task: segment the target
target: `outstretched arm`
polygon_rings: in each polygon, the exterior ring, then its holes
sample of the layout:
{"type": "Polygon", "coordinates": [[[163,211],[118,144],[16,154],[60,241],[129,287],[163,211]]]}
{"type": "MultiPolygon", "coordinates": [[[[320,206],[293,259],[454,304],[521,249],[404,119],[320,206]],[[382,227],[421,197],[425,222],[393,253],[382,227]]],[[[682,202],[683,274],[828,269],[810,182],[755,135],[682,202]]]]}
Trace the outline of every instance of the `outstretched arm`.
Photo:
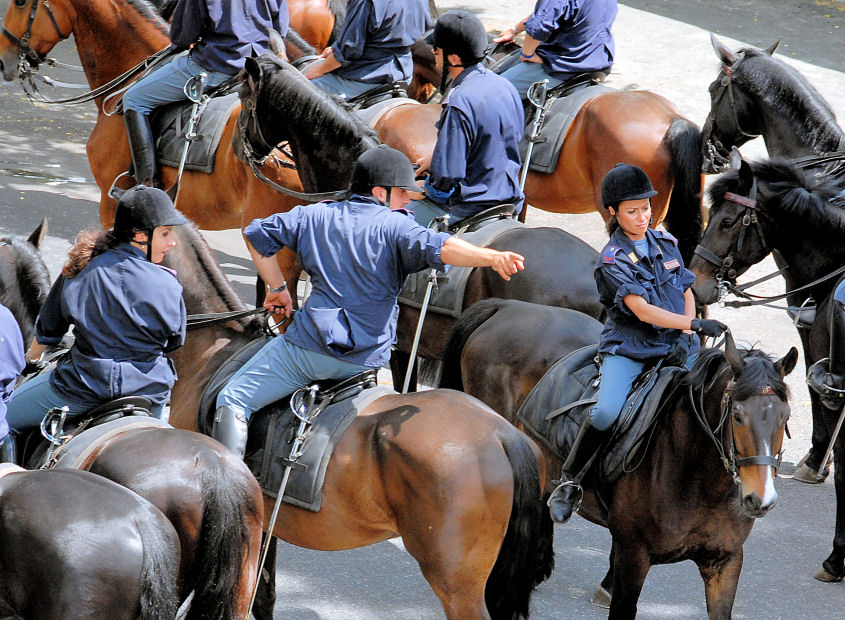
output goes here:
{"type": "Polygon", "coordinates": [[[488,248],[483,248],[472,244],[459,238],[451,237],[443,244],[440,256],[442,262],[449,265],[469,267],[492,267],[504,280],[510,280],[510,276],[524,269],[524,257],[516,253],[507,251],[499,251],[488,248]]]}

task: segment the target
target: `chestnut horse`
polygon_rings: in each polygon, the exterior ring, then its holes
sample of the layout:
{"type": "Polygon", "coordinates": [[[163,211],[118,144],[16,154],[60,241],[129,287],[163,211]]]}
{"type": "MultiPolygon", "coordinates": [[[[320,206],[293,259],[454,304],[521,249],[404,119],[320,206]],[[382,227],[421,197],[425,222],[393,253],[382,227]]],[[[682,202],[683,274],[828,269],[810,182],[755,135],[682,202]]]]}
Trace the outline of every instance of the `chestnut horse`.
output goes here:
{"type": "MultiPolygon", "coordinates": [[[[299,546],[320,550],[337,550],[361,547],[399,536],[441,602],[447,619],[509,618],[527,616],[530,591],[547,577],[552,569],[551,522],[541,498],[541,479],[546,474],[537,446],[472,397],[453,391],[433,390],[415,394],[382,396],[363,410],[338,442],[327,470],[320,511],[315,513],[283,502],[273,535],[299,546]]],[[[200,397],[215,371],[229,356],[260,334],[260,324],[231,322],[189,332],[186,344],[172,356],[180,377],[172,392],[170,422],[178,427],[195,430],[200,397]]],[[[176,229],[180,244],[168,253],[166,262],[180,274],[188,313],[222,312],[246,309],[200,236],[190,225],[176,229]]],[[[256,617],[272,618],[271,610],[259,606],[254,607],[256,617]]],[[[274,499],[265,495],[265,515],[272,511],[274,499]]],[[[274,562],[270,559],[266,569],[274,576],[274,562]]]]}
{"type": "MultiPolygon", "coordinates": [[[[819,180],[813,172],[800,170],[787,162],[775,160],[750,164],[740,160],[736,167],[719,177],[708,190],[712,205],[708,225],[700,246],[704,251],[693,259],[690,268],[697,276],[693,288],[700,303],[709,304],[718,301],[722,282],[735,283],[735,279],[771,253],[776,251],[788,268],[785,275],[788,305],[800,308],[809,296],[816,300],[815,318],[810,329],[800,329],[807,367],[830,354],[830,318],[832,294],[841,276],[836,273],[845,263],[845,247],[842,243],[845,225],[842,208],[829,202],[840,194],[843,184],[827,178],[819,180]]],[[[821,581],[842,581],[845,576],[845,433],[840,433],[834,445],[836,504],[836,520],[832,551],[814,576],[821,581]]],[[[841,412],[824,407],[814,390],[810,390],[813,413],[813,447],[807,461],[813,471],[818,470],[841,412]]]]}
{"type": "Polygon", "coordinates": [[[65,618],[97,618],[157,620],[176,617],[178,606],[176,588],[179,554],[176,532],[163,514],[147,501],[117,484],[90,473],[70,470],[28,471],[4,463],[0,468],[0,610],[4,618],[52,619],[65,618]]]}
{"type": "MultiPolygon", "coordinates": [[[[78,467],[98,474],[128,488],[151,502],[166,515],[176,529],[181,547],[181,561],[177,575],[178,594],[183,602],[193,590],[193,596],[186,618],[198,620],[208,618],[239,620],[245,616],[256,576],[263,520],[263,504],[260,488],[246,465],[232,453],[214,440],[201,434],[168,428],[134,428],[114,435],[87,456],[78,467]]],[[[31,335],[38,312],[50,288],[49,275],[36,246],[47,229],[43,221],[26,243],[20,238],[0,238],[0,302],[13,309],[23,333],[31,335]]]]}
{"type": "MultiPolygon", "coordinates": [[[[638,466],[628,469],[611,485],[588,475],[580,515],[609,529],[612,535],[610,569],[592,600],[597,604],[610,603],[610,618],[635,618],[638,598],[651,566],[691,559],[697,564],[704,583],[708,614],[711,619],[730,619],[743,559],[743,547],[756,518],[764,516],[777,500],[774,480],[789,410],[784,376],[793,370],[799,355],[794,347],[777,363],[758,350],[738,351],[729,335],[724,353],[717,348],[702,351],[689,374],[676,388],[664,394],[647,449],[638,453],[638,466]]],[[[583,344],[584,336],[571,319],[549,317],[547,311],[519,308],[525,338],[521,342],[511,336],[512,323],[506,314],[517,310],[490,303],[473,307],[456,323],[440,386],[462,387],[482,399],[515,426],[531,433],[515,416],[539,377],[537,371],[547,362],[549,333],[555,332],[561,356],[583,344]]],[[[551,436],[535,437],[551,467],[547,468],[546,490],[551,489],[567,453],[559,438],[561,426],[551,426],[551,436]]]]}

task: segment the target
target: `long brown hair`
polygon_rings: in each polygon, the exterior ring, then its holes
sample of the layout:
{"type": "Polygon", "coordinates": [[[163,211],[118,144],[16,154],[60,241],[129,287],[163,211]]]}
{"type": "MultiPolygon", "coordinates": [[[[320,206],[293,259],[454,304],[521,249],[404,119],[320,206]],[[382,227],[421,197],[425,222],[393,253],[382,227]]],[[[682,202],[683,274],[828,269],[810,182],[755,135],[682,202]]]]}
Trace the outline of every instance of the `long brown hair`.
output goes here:
{"type": "Polygon", "coordinates": [[[62,269],[62,275],[67,278],[72,278],[81,272],[94,257],[131,239],[124,234],[117,235],[113,230],[105,231],[97,229],[85,229],[75,238],[74,245],[68,253],[68,259],[62,269]]]}

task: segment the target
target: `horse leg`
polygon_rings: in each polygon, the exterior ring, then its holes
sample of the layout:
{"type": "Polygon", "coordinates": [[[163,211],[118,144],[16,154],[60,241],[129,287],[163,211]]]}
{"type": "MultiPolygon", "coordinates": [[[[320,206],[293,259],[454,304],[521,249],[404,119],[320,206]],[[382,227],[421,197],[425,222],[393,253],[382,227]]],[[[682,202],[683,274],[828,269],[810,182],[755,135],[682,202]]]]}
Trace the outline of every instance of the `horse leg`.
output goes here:
{"type": "Polygon", "coordinates": [[[643,545],[617,545],[614,541],[613,548],[613,565],[611,569],[612,579],[611,598],[608,619],[613,620],[632,619],[636,617],[637,611],[637,604],[643,585],[650,568],[650,563],[647,551],[643,545]]]}
{"type": "Polygon", "coordinates": [[[743,552],[741,547],[737,552],[717,557],[711,561],[700,560],[696,562],[705,585],[705,594],[709,620],[730,619],[743,560],[743,552]]]}
{"type": "Polygon", "coordinates": [[[276,585],[275,581],[276,571],[276,562],[277,540],[275,537],[271,537],[268,546],[266,560],[262,568],[258,577],[258,583],[252,614],[256,620],[273,620],[273,613],[276,597],[276,585]]]}
{"type": "Polygon", "coordinates": [[[833,548],[830,554],[813,576],[818,580],[828,582],[841,582],[845,576],[845,442],[840,435],[837,439],[834,452],[835,456],[834,480],[836,495],[836,511],[835,532],[833,542],[833,548]]]}
{"type": "MultiPolygon", "coordinates": [[[[394,386],[394,390],[401,393],[410,360],[410,352],[404,351],[394,348],[391,355],[390,362],[390,368],[394,386]]],[[[415,359],[414,364],[409,384],[408,392],[417,392],[417,364],[415,359]]]]}
{"type": "Polygon", "coordinates": [[[614,558],[615,557],[613,545],[609,557],[609,568],[599,587],[595,591],[591,597],[590,603],[595,606],[606,609],[609,609],[611,603],[614,571],[613,570],[614,558]]]}

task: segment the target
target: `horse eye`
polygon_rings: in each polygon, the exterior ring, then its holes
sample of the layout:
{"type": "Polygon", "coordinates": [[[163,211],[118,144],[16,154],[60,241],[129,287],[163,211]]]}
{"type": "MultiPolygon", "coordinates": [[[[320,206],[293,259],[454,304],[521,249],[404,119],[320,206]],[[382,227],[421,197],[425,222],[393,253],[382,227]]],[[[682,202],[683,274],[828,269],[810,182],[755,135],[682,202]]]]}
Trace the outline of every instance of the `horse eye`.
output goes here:
{"type": "Polygon", "coordinates": [[[735,219],[725,219],[720,222],[719,228],[725,230],[731,229],[735,225],[739,218],[735,219]]]}
{"type": "Polygon", "coordinates": [[[22,7],[26,5],[28,0],[15,0],[15,5],[18,7],[22,7]]]}
{"type": "Polygon", "coordinates": [[[744,424],[743,418],[740,412],[736,410],[733,413],[733,420],[735,424],[740,425],[740,426],[744,424]]]}

